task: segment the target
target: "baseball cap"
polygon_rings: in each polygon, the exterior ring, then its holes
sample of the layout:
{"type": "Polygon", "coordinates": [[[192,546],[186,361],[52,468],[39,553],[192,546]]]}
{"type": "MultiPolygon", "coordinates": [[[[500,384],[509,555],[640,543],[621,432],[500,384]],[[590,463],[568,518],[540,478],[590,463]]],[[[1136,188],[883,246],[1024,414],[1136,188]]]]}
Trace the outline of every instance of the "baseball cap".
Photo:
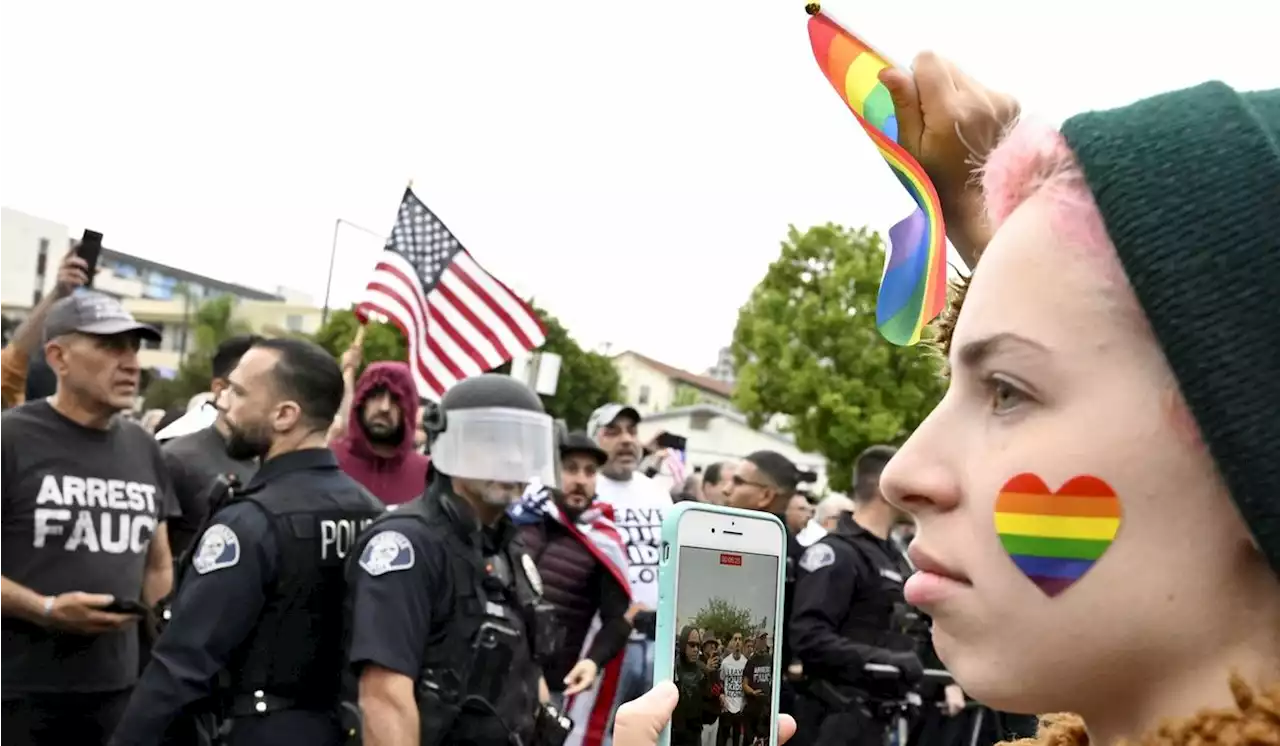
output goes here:
{"type": "Polygon", "coordinates": [[[80,290],[56,302],[51,308],[46,318],[44,329],[44,341],[70,333],[79,333],[102,336],[136,332],[144,338],[158,342],[162,339],[160,332],[153,327],[139,322],[114,297],[94,291],[80,290]]]}
{"type": "Polygon", "coordinates": [[[584,432],[578,431],[566,435],[562,440],[559,446],[562,458],[572,453],[582,453],[590,456],[601,466],[607,462],[609,455],[590,438],[584,432]]]}
{"type": "Polygon", "coordinates": [[[620,417],[624,415],[634,419],[637,423],[641,421],[641,416],[635,408],[615,402],[611,402],[598,407],[591,415],[588,422],[587,433],[589,437],[594,438],[598,436],[600,430],[607,426],[612,424],[620,417]]]}

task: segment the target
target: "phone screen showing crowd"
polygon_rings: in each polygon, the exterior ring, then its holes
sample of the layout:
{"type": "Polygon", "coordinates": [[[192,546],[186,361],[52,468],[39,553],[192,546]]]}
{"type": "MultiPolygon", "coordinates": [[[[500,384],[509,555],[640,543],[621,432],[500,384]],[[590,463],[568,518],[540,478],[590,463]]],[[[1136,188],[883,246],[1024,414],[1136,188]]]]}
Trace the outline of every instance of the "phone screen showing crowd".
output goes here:
{"type": "Polygon", "coordinates": [[[777,589],[778,557],[765,555],[686,546],[680,548],[676,586],[676,609],[677,633],[674,668],[680,699],[672,719],[671,746],[701,746],[704,742],[734,746],[767,745],[774,726],[771,716],[772,689],[774,684],[773,653],[777,589]]]}

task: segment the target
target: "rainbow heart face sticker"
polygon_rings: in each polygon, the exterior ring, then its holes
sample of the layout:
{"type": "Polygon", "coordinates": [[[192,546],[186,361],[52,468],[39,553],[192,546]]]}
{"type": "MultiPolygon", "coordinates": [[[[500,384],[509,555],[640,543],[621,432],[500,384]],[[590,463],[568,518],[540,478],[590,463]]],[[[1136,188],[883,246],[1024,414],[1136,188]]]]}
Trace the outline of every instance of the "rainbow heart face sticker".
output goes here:
{"type": "Polygon", "coordinates": [[[1011,478],[1001,490],[995,504],[995,526],[1002,545],[1019,569],[1048,596],[1055,597],[1079,580],[1108,549],[1119,530],[1122,514],[1118,498],[1107,483],[1093,476],[1078,476],[1069,480],[1056,492],[1051,491],[1042,479],[1033,474],[1025,473],[1011,478]]]}

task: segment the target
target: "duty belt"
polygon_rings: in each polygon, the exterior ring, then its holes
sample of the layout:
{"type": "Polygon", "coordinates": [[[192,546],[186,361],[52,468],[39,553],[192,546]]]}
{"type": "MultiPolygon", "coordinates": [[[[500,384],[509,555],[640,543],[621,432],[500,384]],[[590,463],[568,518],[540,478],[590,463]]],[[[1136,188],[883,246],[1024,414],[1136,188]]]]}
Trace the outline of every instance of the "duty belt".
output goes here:
{"type": "Polygon", "coordinates": [[[299,709],[298,700],[276,696],[257,689],[253,694],[245,694],[233,696],[230,701],[230,717],[247,717],[267,714],[286,710],[299,709]]]}

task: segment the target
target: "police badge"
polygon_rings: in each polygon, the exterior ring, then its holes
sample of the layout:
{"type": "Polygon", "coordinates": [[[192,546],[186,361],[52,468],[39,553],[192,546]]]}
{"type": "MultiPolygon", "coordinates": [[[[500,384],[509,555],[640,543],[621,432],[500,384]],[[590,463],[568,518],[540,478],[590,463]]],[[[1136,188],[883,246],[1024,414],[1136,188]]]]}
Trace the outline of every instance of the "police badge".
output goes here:
{"type": "Polygon", "coordinates": [[[521,559],[522,566],[528,580],[535,592],[539,595],[543,595],[543,585],[542,580],[533,560],[528,554],[522,554],[521,559]]]}

